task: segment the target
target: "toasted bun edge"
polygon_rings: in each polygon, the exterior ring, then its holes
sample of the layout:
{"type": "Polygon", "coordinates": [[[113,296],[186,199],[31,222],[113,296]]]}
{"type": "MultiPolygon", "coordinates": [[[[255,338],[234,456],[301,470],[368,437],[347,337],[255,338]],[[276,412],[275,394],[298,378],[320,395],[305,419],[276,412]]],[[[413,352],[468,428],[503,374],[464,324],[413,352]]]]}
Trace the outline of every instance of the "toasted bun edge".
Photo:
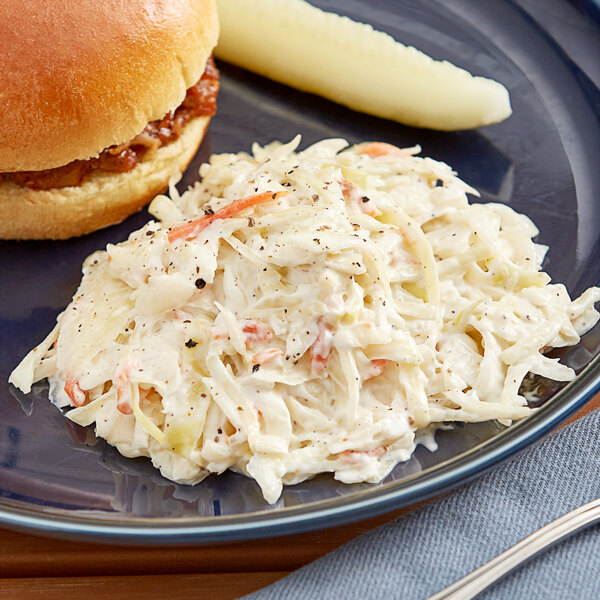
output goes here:
{"type": "Polygon", "coordinates": [[[193,158],[204,135],[211,117],[197,117],[187,124],[178,140],[157,150],[154,155],[142,161],[131,171],[121,173],[93,172],[81,186],[47,190],[33,190],[6,180],[0,183],[0,239],[64,239],[85,234],[121,221],[144,206],[158,194],[166,190],[172,176],[184,170],[193,158]]]}

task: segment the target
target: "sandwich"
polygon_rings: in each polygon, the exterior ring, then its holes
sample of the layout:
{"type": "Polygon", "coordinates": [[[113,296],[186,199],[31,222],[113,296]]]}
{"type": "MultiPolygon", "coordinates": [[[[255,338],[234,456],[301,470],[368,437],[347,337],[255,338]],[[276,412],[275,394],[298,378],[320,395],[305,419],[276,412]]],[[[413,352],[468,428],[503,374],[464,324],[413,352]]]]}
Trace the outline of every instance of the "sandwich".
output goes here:
{"type": "Polygon", "coordinates": [[[167,188],[170,179],[185,168],[199,147],[211,116],[215,113],[219,79],[211,54],[218,37],[218,21],[214,0],[102,0],[4,0],[0,9],[0,50],[4,60],[0,74],[0,239],[62,239],[81,235],[123,220],[167,188]]]}

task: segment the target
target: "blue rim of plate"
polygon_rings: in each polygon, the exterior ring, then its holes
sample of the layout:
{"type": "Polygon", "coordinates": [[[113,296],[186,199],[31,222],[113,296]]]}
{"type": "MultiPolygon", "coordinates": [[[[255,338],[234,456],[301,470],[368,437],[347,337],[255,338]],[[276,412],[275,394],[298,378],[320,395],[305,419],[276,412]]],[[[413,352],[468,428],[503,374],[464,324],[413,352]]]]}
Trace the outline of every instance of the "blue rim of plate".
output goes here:
{"type": "MultiPolygon", "coordinates": [[[[535,413],[469,450],[401,480],[364,489],[340,499],[339,497],[302,504],[301,507],[289,507],[279,511],[263,510],[240,514],[236,516],[200,517],[193,520],[154,519],[134,518],[117,520],[88,513],[74,513],[57,509],[45,511],[21,506],[0,505],[0,524],[6,527],[55,537],[125,544],[184,544],[238,541],[285,535],[334,526],[371,517],[428,499],[478,476],[539,440],[571,416],[600,391],[600,355],[596,355],[575,379],[555,394],[535,413]]],[[[587,12],[594,21],[600,21],[600,0],[572,0],[573,4],[587,12]]]]}
{"type": "Polygon", "coordinates": [[[422,501],[466,482],[531,445],[562,423],[600,392],[600,355],[594,358],[575,380],[565,386],[532,415],[472,449],[402,480],[358,492],[342,500],[338,498],[303,504],[301,508],[289,507],[274,515],[272,511],[258,511],[232,517],[224,516],[184,520],[179,524],[167,519],[134,519],[116,522],[87,514],[80,517],[58,512],[44,512],[23,508],[0,507],[0,522],[8,527],[60,537],[125,544],[182,544],[236,541],[293,534],[316,529],[336,526],[367,518],[422,501]]]}

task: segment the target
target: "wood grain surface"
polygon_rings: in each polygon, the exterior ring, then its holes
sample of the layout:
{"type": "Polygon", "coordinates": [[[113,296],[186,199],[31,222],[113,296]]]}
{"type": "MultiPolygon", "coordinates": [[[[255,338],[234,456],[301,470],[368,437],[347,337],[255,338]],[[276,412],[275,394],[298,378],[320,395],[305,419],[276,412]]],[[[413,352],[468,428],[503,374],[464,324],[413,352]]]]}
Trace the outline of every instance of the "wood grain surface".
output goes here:
{"type": "MultiPolygon", "coordinates": [[[[0,599],[5,600],[103,598],[114,600],[130,600],[164,598],[170,600],[197,598],[220,600],[234,599],[265,586],[334,549],[362,533],[411,511],[416,507],[409,507],[371,519],[339,527],[290,536],[221,545],[174,547],[123,547],[52,539],[0,529],[0,599]]],[[[600,394],[570,420],[576,419],[600,406],[600,394]]]]}

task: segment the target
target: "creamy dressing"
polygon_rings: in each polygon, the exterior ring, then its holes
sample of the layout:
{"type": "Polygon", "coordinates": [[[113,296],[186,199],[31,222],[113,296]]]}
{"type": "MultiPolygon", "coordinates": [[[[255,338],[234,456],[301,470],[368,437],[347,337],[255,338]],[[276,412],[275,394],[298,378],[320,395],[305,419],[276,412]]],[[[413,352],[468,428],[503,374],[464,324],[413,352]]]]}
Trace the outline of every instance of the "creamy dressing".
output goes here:
{"type": "Polygon", "coordinates": [[[368,143],[347,149],[345,140],[325,140],[297,154],[298,138],[285,145],[253,146],[253,154],[217,154],[201,167],[202,182],[181,196],[158,197],[149,209],[157,217],[122,243],[93,254],[84,262],[82,283],[49,337],[27,356],[11,376],[11,382],[27,393],[33,382],[48,376],[53,403],[70,408],[67,417],[84,426],[95,423],[97,433],[127,456],[148,456],[167,479],[190,484],[230,468],[255,478],[268,502],[276,502],[283,487],[327,471],[343,482],[380,482],[398,462],[409,460],[417,440],[433,448],[431,433],[438,423],[521,419],[532,412],[518,388],[529,372],[561,381],[572,380],[574,371],[542,353],[547,348],[571,345],[598,320],[599,288],[591,288],[573,302],[562,284],[552,284],[540,267],[546,248],[532,241],[538,230],[528,218],[500,204],[469,205],[466,193],[477,193],[458,179],[447,165],[414,155],[419,149],[397,151],[368,143]]]}

